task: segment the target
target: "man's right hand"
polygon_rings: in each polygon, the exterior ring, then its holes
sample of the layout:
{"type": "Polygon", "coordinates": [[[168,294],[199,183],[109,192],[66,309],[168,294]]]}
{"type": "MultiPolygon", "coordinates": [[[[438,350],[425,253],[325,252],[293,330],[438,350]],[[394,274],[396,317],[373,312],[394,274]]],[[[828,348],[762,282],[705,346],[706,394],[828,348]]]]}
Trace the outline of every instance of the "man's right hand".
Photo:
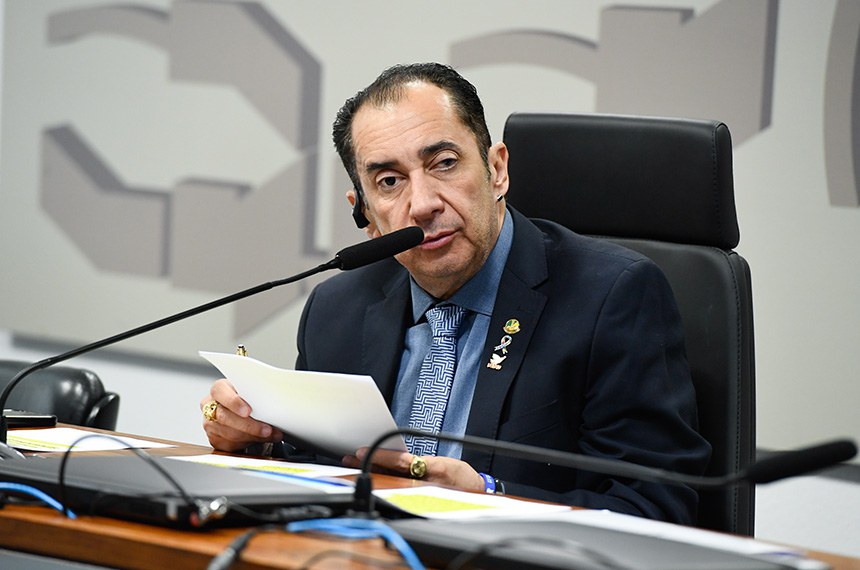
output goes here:
{"type": "Polygon", "coordinates": [[[233,386],[225,379],[220,379],[213,383],[209,394],[201,400],[200,405],[201,410],[212,401],[217,402],[214,411],[210,414],[211,420],[204,417],[203,426],[211,446],[216,450],[232,452],[241,451],[253,443],[266,442],[280,442],[283,438],[283,434],[268,424],[256,420],[251,417],[251,408],[237,393],[233,386]]]}

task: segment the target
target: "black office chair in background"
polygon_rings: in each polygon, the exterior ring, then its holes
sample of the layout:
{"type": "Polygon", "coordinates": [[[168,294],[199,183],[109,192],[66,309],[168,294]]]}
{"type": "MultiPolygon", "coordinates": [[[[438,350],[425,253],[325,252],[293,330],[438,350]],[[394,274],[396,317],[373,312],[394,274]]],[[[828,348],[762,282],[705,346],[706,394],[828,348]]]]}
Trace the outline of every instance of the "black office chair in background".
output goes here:
{"type": "MultiPolygon", "coordinates": [[[[697,395],[700,431],[714,449],[706,475],[722,475],[740,470],[755,461],[754,350],[751,282],[748,263],[733,250],[739,240],[733,186],[731,137],[728,128],[720,122],[604,115],[513,114],[506,121],[504,140],[510,151],[510,204],[528,216],[556,221],[579,233],[603,237],[649,256],[662,268],[672,286],[683,320],[687,351],[697,395]]],[[[754,530],[754,486],[700,492],[698,527],[751,535],[754,530]]]]}
{"type": "MultiPolygon", "coordinates": [[[[118,417],[120,398],[118,394],[106,391],[99,377],[91,371],[74,367],[55,366],[34,372],[12,389],[5,408],[23,410],[56,415],[58,422],[109,430],[115,430],[118,417]]],[[[0,360],[0,391],[6,386],[15,374],[31,363],[12,360],[0,360]]]]}

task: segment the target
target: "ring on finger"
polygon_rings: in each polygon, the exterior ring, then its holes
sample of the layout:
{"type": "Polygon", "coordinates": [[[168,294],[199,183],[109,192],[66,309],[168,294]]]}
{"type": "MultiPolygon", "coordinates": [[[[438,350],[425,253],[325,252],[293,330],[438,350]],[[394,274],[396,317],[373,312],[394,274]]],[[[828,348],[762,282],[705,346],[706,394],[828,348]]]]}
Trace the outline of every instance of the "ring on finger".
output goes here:
{"type": "Polygon", "coordinates": [[[213,422],[217,421],[216,417],[216,413],[219,406],[218,402],[215,399],[203,405],[202,411],[204,418],[208,421],[213,422]]]}
{"type": "Polygon", "coordinates": [[[422,457],[418,456],[413,456],[409,466],[409,475],[413,478],[417,479],[421,479],[425,477],[427,470],[427,466],[425,461],[422,457]]]}

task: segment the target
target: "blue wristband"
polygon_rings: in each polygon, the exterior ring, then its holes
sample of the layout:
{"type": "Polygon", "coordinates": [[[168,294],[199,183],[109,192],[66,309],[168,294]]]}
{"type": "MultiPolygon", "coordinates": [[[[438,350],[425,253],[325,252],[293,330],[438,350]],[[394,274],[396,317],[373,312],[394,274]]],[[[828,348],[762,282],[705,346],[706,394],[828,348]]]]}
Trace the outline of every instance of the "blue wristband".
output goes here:
{"type": "Polygon", "coordinates": [[[496,484],[495,480],[492,476],[485,473],[478,473],[483,477],[485,485],[484,492],[488,494],[495,494],[496,490],[496,484]]]}

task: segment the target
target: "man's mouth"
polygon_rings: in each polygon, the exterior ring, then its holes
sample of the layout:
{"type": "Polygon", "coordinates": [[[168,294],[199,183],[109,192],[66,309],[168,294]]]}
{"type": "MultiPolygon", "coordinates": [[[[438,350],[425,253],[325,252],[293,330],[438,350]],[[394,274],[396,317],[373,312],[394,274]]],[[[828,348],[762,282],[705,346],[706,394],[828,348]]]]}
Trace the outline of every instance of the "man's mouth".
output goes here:
{"type": "Polygon", "coordinates": [[[445,231],[425,236],[425,240],[421,243],[420,248],[426,250],[431,250],[440,248],[450,243],[454,238],[456,232],[450,231],[445,231]]]}

